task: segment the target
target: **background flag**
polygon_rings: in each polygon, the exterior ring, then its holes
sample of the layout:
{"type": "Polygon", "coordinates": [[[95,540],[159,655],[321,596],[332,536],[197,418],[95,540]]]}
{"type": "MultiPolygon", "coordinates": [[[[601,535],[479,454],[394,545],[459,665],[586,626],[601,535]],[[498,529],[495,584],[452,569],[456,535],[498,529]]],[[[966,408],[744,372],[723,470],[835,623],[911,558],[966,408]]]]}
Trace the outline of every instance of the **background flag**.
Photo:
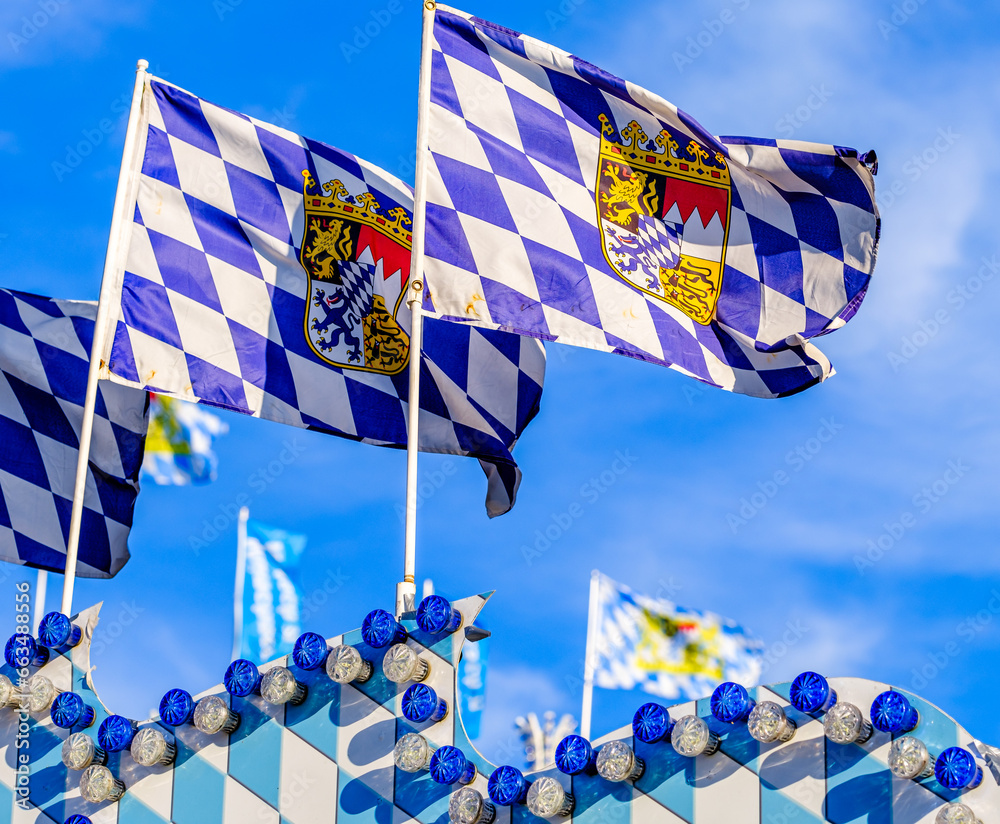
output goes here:
{"type": "Polygon", "coordinates": [[[228,431],[228,426],[219,417],[208,412],[201,406],[151,394],[149,421],[142,475],[158,485],[200,485],[216,480],[217,458],[212,448],[214,438],[228,431]]]}
{"type": "MultiPolygon", "coordinates": [[[[465,729],[470,739],[477,739],[480,733],[482,713],[485,707],[486,697],[486,681],[489,647],[489,636],[476,642],[467,642],[464,646],[458,669],[458,679],[460,688],[461,716],[465,729]]],[[[482,622],[477,624],[482,628],[482,622]]]]}
{"type": "Polygon", "coordinates": [[[853,149],[787,140],[714,137],[686,114],[663,99],[545,43],[439,5],[435,14],[431,88],[426,254],[427,308],[441,317],[625,355],[669,366],[707,383],[762,398],[798,392],[832,375],[831,363],[807,340],[842,326],[857,312],[874,268],[879,230],[871,167],[853,149]]]}
{"type": "Polygon", "coordinates": [[[594,645],[595,685],[611,689],[640,689],[669,700],[691,700],[709,696],[721,682],[733,681],[749,686],[757,684],[761,671],[763,643],[733,622],[712,613],[681,607],[667,600],[639,594],[601,574],[598,592],[599,609],[594,645]]]}
{"type": "MultiPolygon", "coordinates": [[[[126,263],[113,290],[121,302],[113,308],[106,353],[107,377],[132,386],[383,446],[404,447],[406,440],[410,314],[404,300],[409,276],[412,191],[407,185],[350,154],[209,103],[153,77],[145,87],[142,108],[142,165],[126,263]]],[[[536,340],[432,320],[425,325],[420,404],[420,450],[480,457],[489,481],[487,508],[492,517],[512,506],[520,475],[509,451],[538,408],[544,372],[544,350],[536,340]]]]}
{"type": "Polygon", "coordinates": [[[238,551],[233,658],[245,658],[258,663],[264,663],[291,652],[302,630],[300,617],[301,613],[302,593],[298,564],[306,543],[306,537],[248,520],[245,508],[241,514],[241,533],[238,551]]]}
{"type": "MultiPolygon", "coordinates": [[[[95,303],[49,299],[15,291],[0,290],[0,560],[63,573],[90,357],[97,308],[95,303]]],[[[129,558],[127,540],[132,522],[147,423],[147,393],[103,382],[99,384],[80,537],[77,576],[103,579],[114,576],[129,558]]]]}

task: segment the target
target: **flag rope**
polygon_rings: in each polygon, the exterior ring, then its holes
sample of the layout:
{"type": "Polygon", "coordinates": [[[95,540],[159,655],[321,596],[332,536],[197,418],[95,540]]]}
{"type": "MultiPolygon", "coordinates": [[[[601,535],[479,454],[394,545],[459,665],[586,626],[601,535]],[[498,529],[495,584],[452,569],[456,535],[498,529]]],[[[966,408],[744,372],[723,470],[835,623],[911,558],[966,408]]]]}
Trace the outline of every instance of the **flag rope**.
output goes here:
{"type": "Polygon", "coordinates": [[[69,532],[67,539],[67,549],[61,611],[64,615],[71,616],[81,528],[99,376],[102,366],[100,354],[104,349],[111,311],[112,293],[117,285],[123,263],[121,259],[127,247],[127,236],[131,215],[129,207],[134,208],[138,177],[136,165],[139,159],[141,103],[147,76],[148,60],[138,60],[135,81],[122,160],[116,193],[90,359],[69,532]]]}
{"type": "Polygon", "coordinates": [[[410,280],[410,294],[407,300],[411,313],[411,323],[407,425],[407,460],[404,547],[404,575],[396,590],[396,616],[414,609],[416,593],[415,580],[417,496],[417,472],[419,437],[420,376],[423,322],[422,302],[424,286],[423,279],[426,203],[427,149],[429,141],[429,111],[431,91],[430,84],[434,15],[436,7],[434,0],[426,0],[423,5],[423,21],[418,103],[417,148],[413,216],[413,235],[410,280]]]}

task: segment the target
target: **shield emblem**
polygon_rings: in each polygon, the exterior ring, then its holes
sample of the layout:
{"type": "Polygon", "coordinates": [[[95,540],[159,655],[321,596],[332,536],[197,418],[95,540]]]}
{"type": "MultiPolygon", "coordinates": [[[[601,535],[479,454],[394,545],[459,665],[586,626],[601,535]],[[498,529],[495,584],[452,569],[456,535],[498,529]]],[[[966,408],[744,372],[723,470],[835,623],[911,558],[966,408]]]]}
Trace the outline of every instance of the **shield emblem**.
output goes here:
{"type": "Polygon", "coordinates": [[[309,289],[304,321],[306,337],[314,354],[335,367],[392,375],[401,372],[409,361],[409,315],[399,318],[409,280],[412,218],[408,211],[399,206],[385,212],[370,191],[352,195],[339,179],[319,186],[307,169],[304,186],[305,223],[299,261],[308,275],[309,289]]]}
{"type": "Polygon", "coordinates": [[[731,182],[727,162],[720,153],[711,153],[692,138],[665,129],[652,141],[634,120],[619,135],[609,117],[602,114],[601,150],[595,194],[605,259],[618,276],[645,294],[673,306],[700,324],[707,324],[713,319],[722,283],[731,207],[731,182]]]}

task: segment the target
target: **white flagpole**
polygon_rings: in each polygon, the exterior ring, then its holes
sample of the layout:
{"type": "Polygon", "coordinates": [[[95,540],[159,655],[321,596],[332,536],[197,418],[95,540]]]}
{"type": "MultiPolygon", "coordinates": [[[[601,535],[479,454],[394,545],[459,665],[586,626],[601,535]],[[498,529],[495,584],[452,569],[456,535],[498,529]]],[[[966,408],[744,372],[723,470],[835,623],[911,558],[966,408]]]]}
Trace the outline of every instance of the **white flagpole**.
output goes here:
{"type": "Polygon", "coordinates": [[[249,516],[249,511],[247,507],[242,507],[239,512],[236,575],[234,595],[234,638],[232,658],[234,660],[240,656],[243,637],[243,604],[245,580],[246,562],[247,523],[249,516]]]}
{"type": "Polygon", "coordinates": [[[126,244],[127,231],[132,215],[128,208],[133,204],[137,173],[137,149],[141,137],[139,128],[142,94],[146,82],[148,62],[140,59],[137,64],[135,82],[115,200],[90,360],[69,533],[61,608],[61,612],[68,616],[72,615],[72,603],[77,565],[80,531],[81,527],[99,375],[102,365],[101,358],[105,345],[114,288],[117,284],[117,273],[126,244]]]}
{"type": "Polygon", "coordinates": [[[589,740],[591,733],[592,705],[594,673],[594,648],[596,637],[596,627],[598,619],[599,601],[600,573],[595,569],[591,573],[584,669],[584,681],[580,728],[581,736],[589,740]]]}
{"type": "Polygon", "coordinates": [[[423,25],[418,100],[417,152],[413,223],[413,239],[411,259],[410,292],[407,301],[411,314],[407,440],[407,469],[403,579],[396,587],[396,616],[414,609],[416,593],[415,581],[417,492],[417,466],[419,439],[419,417],[420,377],[423,323],[422,300],[424,287],[423,276],[426,204],[427,147],[429,134],[430,82],[434,17],[436,6],[435,0],[425,0],[423,7],[423,25]]]}

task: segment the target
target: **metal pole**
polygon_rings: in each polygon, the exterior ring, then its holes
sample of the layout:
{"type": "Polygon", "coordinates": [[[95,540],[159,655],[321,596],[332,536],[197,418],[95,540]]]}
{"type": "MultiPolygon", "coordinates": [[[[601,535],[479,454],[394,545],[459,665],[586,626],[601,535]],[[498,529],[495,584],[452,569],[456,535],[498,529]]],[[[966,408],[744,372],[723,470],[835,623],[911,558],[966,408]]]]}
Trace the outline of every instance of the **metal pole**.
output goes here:
{"type": "Polygon", "coordinates": [[[413,218],[413,238],[408,303],[411,313],[408,413],[407,428],[407,469],[404,550],[404,579],[396,587],[396,616],[413,609],[416,595],[415,578],[417,495],[417,464],[419,441],[420,378],[423,316],[422,312],[424,247],[426,206],[425,195],[427,169],[427,150],[429,130],[430,84],[434,15],[436,7],[434,0],[425,0],[423,11],[423,25],[418,101],[417,154],[413,218]]]}
{"type": "Polygon", "coordinates": [[[67,616],[71,615],[81,527],[99,375],[113,296],[122,263],[122,253],[127,246],[126,239],[134,198],[137,175],[136,162],[137,149],[140,139],[139,129],[142,95],[146,80],[147,60],[138,60],[135,82],[115,200],[90,360],[78,459],[68,540],[61,612],[67,616]]]}
{"type": "Polygon", "coordinates": [[[600,572],[595,569],[591,574],[584,670],[584,681],[581,717],[581,736],[589,740],[591,733],[591,727],[594,669],[594,651],[596,627],[598,617],[600,578],[600,572]]]}

